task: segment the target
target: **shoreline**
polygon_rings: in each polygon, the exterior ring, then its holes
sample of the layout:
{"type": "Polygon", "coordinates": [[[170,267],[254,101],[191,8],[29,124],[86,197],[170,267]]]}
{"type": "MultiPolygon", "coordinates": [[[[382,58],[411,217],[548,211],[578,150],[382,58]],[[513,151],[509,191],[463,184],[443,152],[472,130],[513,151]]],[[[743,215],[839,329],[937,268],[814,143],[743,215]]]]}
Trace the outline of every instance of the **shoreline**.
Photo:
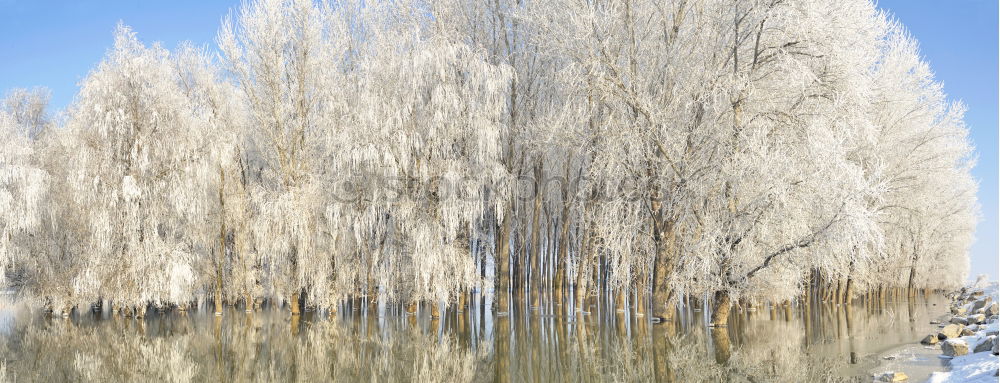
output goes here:
{"type": "Polygon", "coordinates": [[[978,383],[997,382],[1000,363],[997,353],[998,325],[999,327],[997,285],[996,281],[986,286],[974,287],[970,286],[944,295],[951,301],[946,310],[929,323],[931,331],[921,339],[915,339],[912,344],[904,345],[887,351],[879,356],[885,361],[871,371],[873,382],[978,383]]]}

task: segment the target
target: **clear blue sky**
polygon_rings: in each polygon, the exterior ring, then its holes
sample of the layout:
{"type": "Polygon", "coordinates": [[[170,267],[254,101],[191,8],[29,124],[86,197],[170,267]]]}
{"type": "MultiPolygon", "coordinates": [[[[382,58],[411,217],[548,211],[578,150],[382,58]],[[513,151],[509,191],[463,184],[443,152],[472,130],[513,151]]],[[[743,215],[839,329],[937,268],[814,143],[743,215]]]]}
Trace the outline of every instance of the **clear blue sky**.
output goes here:
{"type": "MultiPolygon", "coordinates": [[[[111,44],[114,27],[120,19],[132,27],[143,41],[161,41],[169,49],[186,40],[199,44],[212,44],[221,20],[239,1],[187,0],[160,1],[118,0],[88,0],[66,1],[38,0],[0,0],[0,91],[15,87],[45,86],[53,90],[53,107],[62,108],[69,104],[77,90],[76,85],[101,58],[111,44]]],[[[987,273],[997,280],[998,272],[998,0],[880,0],[878,5],[894,14],[920,42],[922,52],[951,98],[965,102],[968,107],[966,121],[978,153],[978,163],[973,173],[980,180],[979,198],[982,208],[982,220],[977,231],[977,240],[972,249],[972,274],[987,273]]]]}
{"type": "Polygon", "coordinates": [[[213,44],[222,19],[241,3],[237,0],[0,0],[0,94],[13,87],[45,86],[51,89],[53,107],[62,108],[71,102],[77,90],[77,85],[101,59],[112,44],[115,27],[119,20],[131,26],[141,40],[147,42],[159,41],[172,50],[181,42],[190,41],[198,45],[213,44]]]}

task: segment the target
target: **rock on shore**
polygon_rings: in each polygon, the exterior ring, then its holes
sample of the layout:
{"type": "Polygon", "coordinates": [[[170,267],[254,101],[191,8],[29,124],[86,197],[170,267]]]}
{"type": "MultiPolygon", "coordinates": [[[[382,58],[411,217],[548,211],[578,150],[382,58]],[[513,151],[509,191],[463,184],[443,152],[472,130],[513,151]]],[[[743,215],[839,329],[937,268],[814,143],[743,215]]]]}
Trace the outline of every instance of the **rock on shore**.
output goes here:
{"type": "Polygon", "coordinates": [[[1000,358],[998,358],[998,331],[1000,324],[996,300],[997,284],[993,283],[986,287],[967,287],[948,295],[952,300],[949,310],[953,316],[945,321],[948,325],[944,326],[936,336],[941,342],[934,342],[932,334],[922,339],[921,343],[929,347],[940,347],[943,358],[949,359],[950,371],[934,373],[928,381],[934,383],[959,382],[963,383],[996,382],[1000,373],[1000,358]]]}

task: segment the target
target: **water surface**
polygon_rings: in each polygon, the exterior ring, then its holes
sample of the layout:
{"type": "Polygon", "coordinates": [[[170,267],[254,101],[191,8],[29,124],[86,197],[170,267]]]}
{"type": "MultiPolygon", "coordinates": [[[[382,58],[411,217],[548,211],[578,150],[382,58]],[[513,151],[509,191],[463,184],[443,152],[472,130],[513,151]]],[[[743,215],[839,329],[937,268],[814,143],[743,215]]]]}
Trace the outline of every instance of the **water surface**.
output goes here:
{"type": "Polygon", "coordinates": [[[431,319],[424,309],[419,316],[408,316],[398,310],[342,307],[337,313],[307,312],[298,319],[279,309],[267,307],[252,313],[230,308],[219,318],[206,307],[185,313],[152,311],[143,319],[128,318],[104,311],[76,313],[68,318],[46,318],[42,312],[20,305],[8,305],[0,314],[0,358],[4,363],[0,380],[25,381],[184,381],[207,382],[286,381],[437,381],[460,382],[501,381],[583,382],[598,381],[721,381],[744,382],[871,381],[871,373],[900,368],[917,381],[942,364],[937,351],[916,344],[921,337],[938,329],[929,322],[944,313],[947,301],[939,295],[907,301],[890,301],[883,305],[856,304],[849,307],[825,304],[733,311],[728,329],[712,329],[705,325],[706,312],[684,309],[674,326],[655,324],[598,304],[586,315],[556,315],[551,308],[542,311],[522,310],[500,318],[477,306],[463,312],[446,311],[440,319],[431,319]]]}

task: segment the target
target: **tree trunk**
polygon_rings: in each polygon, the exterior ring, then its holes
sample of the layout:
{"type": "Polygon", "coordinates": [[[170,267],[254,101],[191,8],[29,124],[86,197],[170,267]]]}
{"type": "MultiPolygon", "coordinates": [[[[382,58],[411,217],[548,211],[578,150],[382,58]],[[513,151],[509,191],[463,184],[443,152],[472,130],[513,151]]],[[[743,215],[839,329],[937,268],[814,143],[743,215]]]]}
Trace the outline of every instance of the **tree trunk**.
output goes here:
{"type": "Polygon", "coordinates": [[[638,277],[635,280],[635,284],[634,288],[635,292],[635,303],[634,312],[637,317],[641,317],[645,316],[645,272],[640,272],[638,277]]]}
{"type": "Polygon", "coordinates": [[[434,318],[439,318],[441,315],[438,301],[435,299],[431,304],[431,317],[434,318]]]}
{"type": "Polygon", "coordinates": [[[854,283],[852,278],[848,278],[846,285],[844,299],[844,303],[848,305],[852,304],[853,300],[854,292],[854,283]]]}
{"type": "Polygon", "coordinates": [[[245,295],[245,311],[248,312],[252,312],[254,309],[254,300],[252,296],[248,291],[245,295]]]}
{"type": "Polygon", "coordinates": [[[538,308],[540,305],[539,293],[542,287],[541,280],[541,259],[540,255],[541,245],[541,233],[540,225],[542,205],[542,165],[539,161],[535,167],[534,192],[535,190],[534,209],[531,227],[532,232],[531,237],[531,251],[530,255],[531,279],[529,284],[530,294],[530,303],[532,308],[538,308]]]}
{"type": "Polygon", "coordinates": [[[588,293],[592,292],[594,294],[590,296],[601,296],[603,293],[602,286],[603,288],[601,277],[602,255],[595,252],[594,253],[591,260],[591,270],[592,276],[588,286],[592,288],[588,292],[588,293]]]}
{"type": "Polygon", "coordinates": [[[530,261],[529,254],[526,250],[528,241],[526,238],[526,233],[522,233],[517,236],[517,243],[518,247],[513,251],[514,271],[514,285],[512,289],[513,292],[518,304],[522,303],[527,285],[528,267],[530,261]]]}
{"type": "Polygon", "coordinates": [[[812,294],[813,290],[813,283],[815,274],[814,270],[810,270],[807,280],[807,283],[805,283],[804,289],[801,300],[804,304],[808,304],[811,299],[812,294]]]}
{"type": "Polygon", "coordinates": [[[562,221],[560,222],[559,247],[558,254],[555,259],[555,274],[553,284],[553,290],[555,305],[558,306],[562,305],[563,295],[563,291],[565,284],[565,264],[568,260],[569,236],[568,238],[569,222],[568,209],[564,207],[562,221]]]}
{"type": "Polygon", "coordinates": [[[835,303],[841,303],[841,300],[843,296],[843,283],[841,279],[837,279],[837,284],[835,290],[834,297],[835,303]]]}
{"type": "Polygon", "coordinates": [[[500,229],[500,234],[497,245],[496,257],[495,294],[494,303],[496,312],[502,315],[507,313],[509,309],[508,297],[510,282],[509,268],[510,258],[510,240],[511,218],[512,211],[507,211],[503,218],[500,229]]]}
{"type": "Polygon", "coordinates": [[[289,304],[291,315],[295,316],[300,315],[299,294],[298,292],[294,292],[289,295],[289,304]]]}
{"type": "Polygon", "coordinates": [[[218,195],[220,206],[220,230],[219,234],[220,246],[217,258],[215,264],[216,269],[215,288],[215,315],[222,315],[222,294],[223,264],[225,257],[226,241],[225,206],[224,194],[225,176],[224,169],[220,166],[218,170],[219,171],[220,183],[218,190],[218,195]]]}
{"type": "MultiPolygon", "coordinates": [[[[669,276],[673,273],[676,239],[676,235],[672,222],[665,222],[659,217],[653,217],[654,242],[656,247],[656,254],[653,273],[653,316],[662,322],[673,320],[674,308],[672,303],[673,293],[669,285],[669,276]]],[[[659,202],[654,202],[657,207],[659,202]]]]}
{"type": "Polygon", "coordinates": [[[916,258],[914,258],[914,262],[911,265],[908,280],[907,290],[908,292],[908,296],[911,297],[915,296],[915,285],[916,263],[916,258]]]}
{"type": "Polygon", "coordinates": [[[215,312],[214,310],[215,315],[222,315],[223,304],[222,301],[222,295],[221,284],[217,284],[214,293],[214,306],[215,312]]]}
{"type": "Polygon", "coordinates": [[[622,287],[617,289],[618,290],[615,299],[615,307],[617,312],[625,312],[625,304],[627,299],[627,295],[626,288],[622,287]]]}
{"type": "Polygon", "coordinates": [[[723,327],[727,326],[731,303],[729,294],[723,291],[716,292],[713,307],[713,311],[711,317],[711,324],[716,327],[723,327]]]}
{"type": "Polygon", "coordinates": [[[591,249],[592,245],[591,243],[592,239],[589,230],[585,229],[582,248],[579,253],[579,264],[577,268],[576,282],[574,288],[574,299],[575,309],[578,313],[583,311],[586,292],[588,288],[587,283],[586,274],[592,263],[593,257],[591,249]]]}
{"type": "Polygon", "coordinates": [[[367,299],[367,303],[369,306],[369,311],[373,313],[377,311],[378,305],[378,288],[377,284],[369,284],[369,291],[367,299]]]}

